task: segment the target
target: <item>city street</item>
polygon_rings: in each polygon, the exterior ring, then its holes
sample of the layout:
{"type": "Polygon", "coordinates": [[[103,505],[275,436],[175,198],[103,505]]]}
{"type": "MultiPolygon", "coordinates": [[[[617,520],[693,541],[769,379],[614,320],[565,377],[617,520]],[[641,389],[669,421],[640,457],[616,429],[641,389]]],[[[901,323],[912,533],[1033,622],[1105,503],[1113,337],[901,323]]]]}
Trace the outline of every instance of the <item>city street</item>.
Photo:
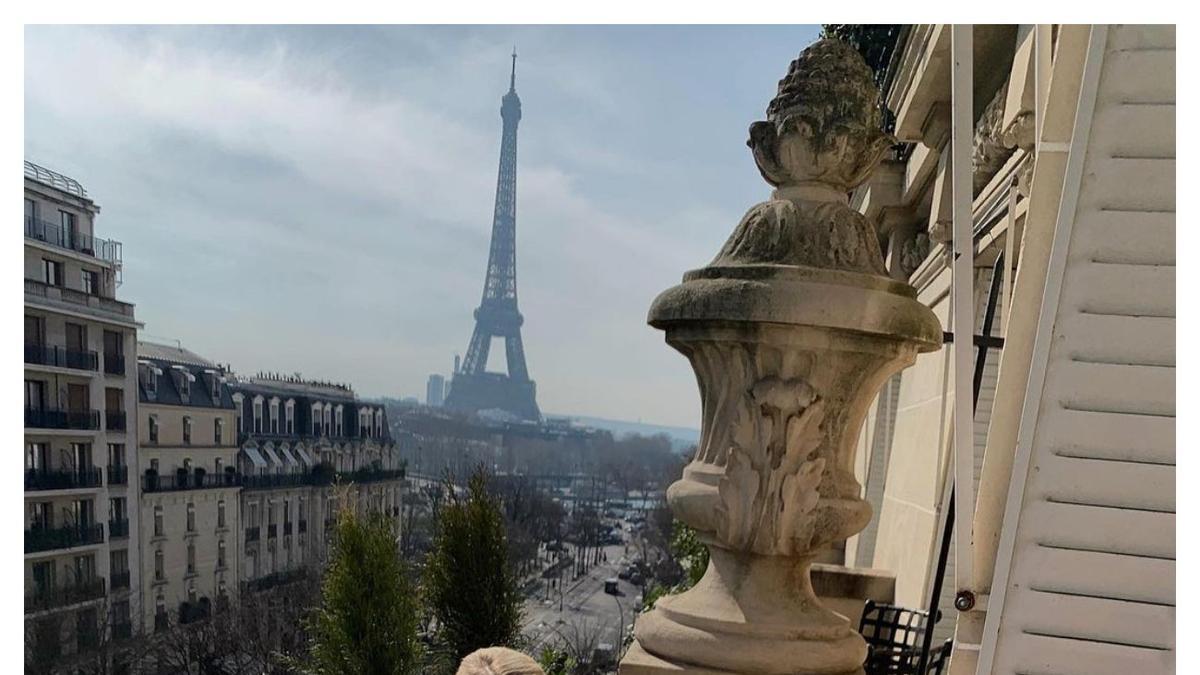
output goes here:
{"type": "MultiPolygon", "coordinates": [[[[626,555],[624,544],[605,547],[608,562],[590,568],[587,574],[572,581],[568,576],[564,576],[560,610],[560,600],[558,589],[550,589],[547,600],[545,587],[526,602],[526,634],[532,641],[535,653],[544,645],[554,644],[559,637],[569,641],[576,640],[578,635],[599,635],[595,641],[619,646],[619,630],[633,622],[633,613],[642,589],[624,580],[617,581],[621,595],[615,596],[604,593],[604,580],[616,577],[626,555]]],[[[634,555],[634,547],[630,546],[629,557],[634,555]]]]}

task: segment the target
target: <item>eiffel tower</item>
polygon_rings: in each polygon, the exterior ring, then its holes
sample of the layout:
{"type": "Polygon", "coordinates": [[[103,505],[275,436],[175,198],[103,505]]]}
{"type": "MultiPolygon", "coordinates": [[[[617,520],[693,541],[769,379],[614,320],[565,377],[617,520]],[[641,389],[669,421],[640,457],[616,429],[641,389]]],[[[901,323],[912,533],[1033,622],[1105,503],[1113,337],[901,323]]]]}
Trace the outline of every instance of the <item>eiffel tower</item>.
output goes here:
{"type": "Polygon", "coordinates": [[[503,127],[491,242],[486,276],[481,303],[474,313],[476,324],[462,366],[453,375],[450,390],[444,405],[448,408],[472,412],[498,408],[525,420],[540,420],[540,414],[536,403],[535,383],[529,378],[520,331],[524,319],[518,310],[516,276],[516,180],[517,130],[521,115],[521,102],[515,90],[515,70],[516,54],[514,48],[509,90],[502,98],[501,114],[503,127]],[[491,344],[494,337],[504,338],[508,374],[486,371],[491,344]]]}

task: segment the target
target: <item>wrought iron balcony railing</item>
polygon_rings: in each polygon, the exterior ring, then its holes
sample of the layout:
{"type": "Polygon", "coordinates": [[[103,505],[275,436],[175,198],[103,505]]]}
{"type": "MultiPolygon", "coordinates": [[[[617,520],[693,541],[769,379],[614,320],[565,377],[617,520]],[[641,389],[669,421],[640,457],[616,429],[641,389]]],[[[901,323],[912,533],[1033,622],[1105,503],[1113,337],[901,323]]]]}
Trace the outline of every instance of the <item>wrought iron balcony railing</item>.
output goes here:
{"type": "Polygon", "coordinates": [[[273,573],[253,580],[242,582],[242,590],[253,592],[260,591],[295,582],[306,578],[308,572],[302,568],[301,569],[291,570],[273,573]]]}
{"type": "Polygon", "coordinates": [[[129,535],[129,522],[127,518],[125,519],[109,519],[109,539],[111,540],[117,538],[127,538],[129,535]]]}
{"type": "Polygon", "coordinates": [[[73,468],[53,470],[41,469],[27,469],[25,476],[25,490],[30,491],[93,488],[101,486],[101,473],[99,469],[94,467],[83,467],[78,469],[73,468]]]}
{"type": "Polygon", "coordinates": [[[85,254],[110,263],[120,264],[122,260],[122,244],[116,241],[103,239],[66,228],[60,224],[25,216],[25,236],[52,246],[85,254]]]}
{"type": "Polygon", "coordinates": [[[44,588],[37,588],[31,593],[25,597],[25,612],[46,610],[75,604],[101,598],[105,595],[105,584],[104,579],[98,577],[80,582],[71,583],[44,588]]]}
{"type": "Polygon", "coordinates": [[[25,408],[25,428],[32,428],[94,430],[99,430],[99,410],[61,410],[45,408],[25,408]]]}
{"type": "Polygon", "coordinates": [[[111,465],[106,468],[107,480],[107,485],[126,485],[128,481],[128,467],[125,465],[111,465]]]}
{"type": "Polygon", "coordinates": [[[127,570],[110,573],[110,587],[113,591],[130,587],[130,572],[127,570]]]}
{"type": "Polygon", "coordinates": [[[126,430],[126,415],[125,411],[117,410],[110,410],[105,412],[105,428],[109,431],[122,431],[126,430]]]}
{"type": "Polygon", "coordinates": [[[125,360],[124,355],[104,353],[104,372],[108,374],[121,375],[125,375],[125,360]]]}
{"type": "Polygon", "coordinates": [[[233,473],[213,474],[194,472],[192,473],[180,473],[161,475],[150,473],[145,474],[143,478],[143,492],[160,492],[237,487],[242,484],[242,478],[239,474],[233,473]]]}
{"type": "Polygon", "coordinates": [[[85,526],[71,525],[60,527],[52,527],[36,526],[25,531],[25,552],[30,553],[69,548],[80,546],[104,543],[104,527],[100,524],[94,524],[85,526]]]}
{"type": "Polygon", "coordinates": [[[25,363],[81,370],[94,371],[98,370],[98,354],[94,351],[86,351],[72,350],[60,346],[40,344],[25,344],[25,363]]]}

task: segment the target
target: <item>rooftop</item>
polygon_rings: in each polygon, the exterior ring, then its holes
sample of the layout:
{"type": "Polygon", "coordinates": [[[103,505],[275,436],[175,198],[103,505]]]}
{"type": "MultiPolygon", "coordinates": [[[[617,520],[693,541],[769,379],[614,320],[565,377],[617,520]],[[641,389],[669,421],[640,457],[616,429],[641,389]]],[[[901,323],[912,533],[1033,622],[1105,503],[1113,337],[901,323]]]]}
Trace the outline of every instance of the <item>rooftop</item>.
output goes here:
{"type": "Polygon", "coordinates": [[[87,192],[79,182],[74,179],[26,160],[24,160],[24,176],[42,184],[82,198],[88,198],[87,192]]]}
{"type": "Polygon", "coordinates": [[[180,346],[146,341],[138,341],[137,352],[139,358],[164,361],[174,363],[212,368],[219,367],[211,361],[180,346]]]}

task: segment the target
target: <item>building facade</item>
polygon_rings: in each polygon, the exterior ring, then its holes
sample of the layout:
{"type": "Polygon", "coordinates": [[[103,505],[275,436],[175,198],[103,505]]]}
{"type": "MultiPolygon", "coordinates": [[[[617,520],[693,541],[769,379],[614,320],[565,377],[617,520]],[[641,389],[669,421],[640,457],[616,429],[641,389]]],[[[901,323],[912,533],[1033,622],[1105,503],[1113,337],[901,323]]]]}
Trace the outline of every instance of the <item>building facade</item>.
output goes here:
{"type": "Polygon", "coordinates": [[[398,528],[406,470],[391,435],[383,405],[360,401],[349,386],[271,375],[231,379],[229,386],[236,413],[235,421],[239,442],[237,465],[242,485],[240,499],[241,578],[245,591],[264,589],[284,583],[327,559],[329,537],[339,505],[351,501],[354,508],[378,510],[393,518],[398,528]]]}
{"type": "Polygon", "coordinates": [[[138,346],[138,422],[140,450],[136,475],[142,489],[138,506],[142,547],[141,567],[144,628],[162,630],[173,622],[187,623],[210,616],[215,604],[235,597],[239,575],[239,505],[240,481],[237,471],[236,413],[223,368],[181,347],[142,342],[138,346]]]}
{"type": "Polygon", "coordinates": [[[922,24],[903,27],[889,62],[877,64],[898,147],[851,201],[878,229],[891,276],[910,283],[955,339],[941,351],[924,355],[884,387],[863,429],[856,473],[876,514],[871,526],[847,543],[845,562],[894,572],[898,605],[942,612],[932,642],[954,639],[951,672],[1169,672],[1174,668],[1175,258],[1175,29],[1171,26],[922,24]],[[971,238],[966,275],[953,269],[956,171],[964,186],[959,218],[971,238]],[[957,332],[952,307],[956,292],[969,297],[967,373],[956,373],[957,332]],[[955,419],[965,405],[966,435],[957,436],[955,419]],[[957,123],[965,126],[958,152],[952,132],[957,123]]]}
{"type": "Polygon", "coordinates": [[[95,221],[100,209],[77,181],[26,161],[24,166],[25,478],[25,624],[36,653],[48,659],[89,651],[106,635],[128,634],[139,613],[140,597],[137,484],[128,474],[137,463],[135,352],[138,326],[132,305],[115,298],[121,280],[122,244],[96,236],[95,221]]]}

